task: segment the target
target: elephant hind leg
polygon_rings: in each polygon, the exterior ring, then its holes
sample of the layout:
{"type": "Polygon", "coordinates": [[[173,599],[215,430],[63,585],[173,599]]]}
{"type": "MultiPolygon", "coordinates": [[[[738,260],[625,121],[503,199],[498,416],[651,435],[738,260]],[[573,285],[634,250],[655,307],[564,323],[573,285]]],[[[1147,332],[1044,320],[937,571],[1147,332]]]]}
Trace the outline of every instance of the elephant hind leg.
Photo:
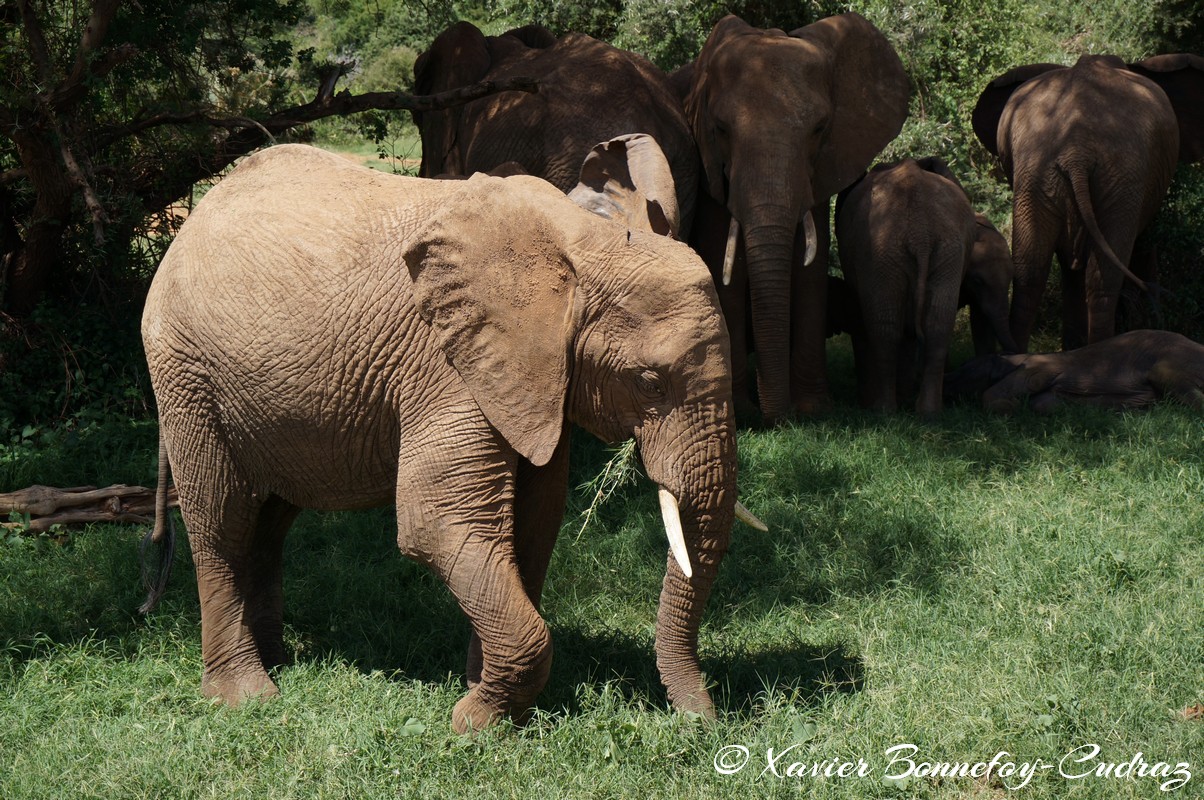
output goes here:
{"type": "Polygon", "coordinates": [[[280,608],[281,541],[291,517],[280,504],[257,499],[250,483],[242,475],[216,425],[207,424],[208,414],[196,410],[186,422],[184,432],[173,430],[175,420],[162,420],[192,550],[200,598],[204,694],[234,706],[249,698],[273,696],[279,693],[264,664],[264,650],[274,657],[282,655],[280,608]],[[186,448],[177,446],[178,441],[200,444],[186,448]],[[266,504],[270,513],[262,521],[260,513],[266,504]]]}

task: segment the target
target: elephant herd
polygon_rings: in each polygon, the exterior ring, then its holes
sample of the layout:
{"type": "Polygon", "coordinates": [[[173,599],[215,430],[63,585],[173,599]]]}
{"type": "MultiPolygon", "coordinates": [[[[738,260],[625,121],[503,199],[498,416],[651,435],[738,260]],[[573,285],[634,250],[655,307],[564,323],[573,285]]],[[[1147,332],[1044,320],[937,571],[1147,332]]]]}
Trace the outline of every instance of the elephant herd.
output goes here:
{"type": "Polygon", "coordinates": [[[304,145],[278,145],[247,158],[197,205],[160,264],[147,298],[141,330],[160,415],[160,507],[152,540],[169,544],[174,534],[164,510],[169,463],[189,533],[201,601],[204,693],[232,704],[278,691],[269,671],[283,662],[282,541],[298,512],[396,504],[398,547],[442,577],[472,625],[465,694],[452,713],[461,733],[525,715],[547,680],[553,647],[538,604],[567,496],[570,422],[611,443],[635,437],[647,475],[656,483],[669,546],[656,626],[656,664],[675,708],[714,715],[696,654],[699,623],[736,518],[760,525],[737,501],[736,408],[753,404],[749,355],[755,353],[756,401],[766,422],[830,407],[824,340],[834,325],[852,331],[862,403],[893,410],[916,389],[920,414],[940,412],[945,358],[957,308],[969,303],[976,350],[986,359],[956,382],[1001,408],[1016,400],[1002,386],[1029,387],[1051,399],[1090,385],[1107,396],[1113,370],[1142,397],[1165,391],[1201,406],[1204,364],[1194,343],[1151,336],[1099,350],[1088,366],[991,353],[1024,351],[1053,251],[1082,297],[1067,299],[1067,344],[1108,338],[1121,282],[1137,235],[1158,205],[1177,160],[1204,157],[1200,59],[1166,55],[1130,66],[1109,58],[1085,58],[1073,67],[1023,66],[990,83],[974,115],[975,131],[1000,158],[1016,191],[1013,254],[940,158],[911,159],[866,170],[905,122],[909,78],[886,37],[852,12],[792,31],[760,30],[730,16],[717,24],[694,62],[667,76],[642,58],[576,33],[557,39],[538,25],[488,37],[466,22],[445,30],[415,64],[416,89],[431,94],[485,79],[524,76],[540,81],[537,94],[505,93],[444,111],[415,113],[424,147],[420,178],[381,174],[304,145]],[[835,223],[844,282],[828,275],[832,197],[838,197],[835,223]],[[1035,384],[1025,371],[1090,375],[1035,384]]]}
{"type": "Polygon", "coordinates": [[[1040,63],[1015,68],[987,84],[973,113],[973,128],[984,146],[997,156],[1014,190],[1013,255],[987,219],[972,210],[956,177],[938,157],[866,169],[899,132],[907,115],[910,90],[904,67],[887,38],[862,16],[849,12],[788,32],[754,28],[733,15],[717,23],[694,61],[665,76],[639,56],[574,33],[558,39],[537,25],[490,37],[462,22],[438,36],[414,67],[418,92],[433,92],[484,80],[526,75],[540,81],[539,94],[498,96],[446,111],[415,114],[423,145],[422,175],[471,174],[510,160],[568,192],[582,154],[597,142],[633,131],[650,134],[671,164],[683,238],[701,256],[714,277],[732,344],[734,398],[738,408],[759,409],[765,422],[824,410],[832,404],[826,372],[825,336],[836,328],[853,332],[861,404],[889,411],[916,396],[916,411],[928,417],[941,411],[943,367],[957,307],[970,304],[976,355],[1027,351],[1054,253],[1062,266],[1065,350],[1112,336],[1122,284],[1157,285],[1149,259],[1133,249],[1166,192],[1177,163],[1204,159],[1204,60],[1188,54],[1162,55],[1129,65],[1112,56],[1085,56],[1071,67],[1040,63]],[[830,201],[839,194],[835,224],[842,270],[853,291],[828,297],[830,201]],[[755,352],[755,388],[748,357],[755,352]]]}

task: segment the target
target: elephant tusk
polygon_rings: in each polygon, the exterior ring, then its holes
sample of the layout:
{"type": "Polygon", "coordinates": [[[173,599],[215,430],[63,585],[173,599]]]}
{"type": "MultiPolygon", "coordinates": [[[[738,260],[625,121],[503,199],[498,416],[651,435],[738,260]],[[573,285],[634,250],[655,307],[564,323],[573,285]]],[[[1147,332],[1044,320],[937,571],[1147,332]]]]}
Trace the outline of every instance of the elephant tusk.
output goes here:
{"type": "Polygon", "coordinates": [[[754,515],[741,503],[738,500],[735,504],[735,515],[737,519],[755,529],[762,532],[768,532],[768,527],[754,515]]]}
{"type": "Polygon", "coordinates": [[[692,571],[682,529],[678,504],[672,493],[663,487],[658,487],[658,495],[663,521],[671,552],[685,576],[691,579],[692,571]]]}
{"type": "Polygon", "coordinates": [[[817,250],[817,237],[815,225],[812,213],[809,209],[803,219],[806,244],[804,266],[809,266],[814,260],[817,250]]]}
{"type": "Polygon", "coordinates": [[[733,215],[730,222],[725,252],[722,277],[724,286],[730,285],[732,277],[733,266],[738,238],[739,232],[739,222],[733,215]]]}

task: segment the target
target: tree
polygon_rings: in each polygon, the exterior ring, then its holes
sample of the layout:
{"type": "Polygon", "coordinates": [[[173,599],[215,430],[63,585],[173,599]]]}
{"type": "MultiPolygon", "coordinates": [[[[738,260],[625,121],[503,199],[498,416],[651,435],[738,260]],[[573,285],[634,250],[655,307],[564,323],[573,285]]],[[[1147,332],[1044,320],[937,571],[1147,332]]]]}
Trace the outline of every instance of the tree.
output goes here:
{"type": "Polygon", "coordinates": [[[49,286],[85,276],[89,285],[107,286],[132,277],[141,289],[147,272],[147,249],[163,248],[162,225],[173,225],[169,206],[190,194],[192,187],[278,135],[316,119],[368,110],[435,107],[497,90],[487,85],[433,101],[396,92],[334,92],[348,64],[315,63],[309,51],[295,52],[288,35],[306,8],[300,0],[163,0],[130,4],[121,0],[46,0],[0,0],[0,76],[0,284],[0,308],[13,316],[27,315],[49,286]],[[310,101],[298,102],[298,80],[317,86],[310,101]]]}

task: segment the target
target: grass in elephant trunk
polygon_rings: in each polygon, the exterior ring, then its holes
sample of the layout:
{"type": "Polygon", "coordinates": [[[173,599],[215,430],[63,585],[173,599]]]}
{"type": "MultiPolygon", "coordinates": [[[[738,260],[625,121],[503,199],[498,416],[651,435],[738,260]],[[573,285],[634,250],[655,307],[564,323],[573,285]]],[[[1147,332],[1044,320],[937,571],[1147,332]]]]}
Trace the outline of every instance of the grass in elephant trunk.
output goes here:
{"type": "MultiPolygon", "coordinates": [[[[1053,763],[1081,744],[1100,744],[1099,762],[1191,761],[1190,797],[1204,779],[1204,725],[1181,712],[1201,702],[1199,618],[1204,604],[1204,436],[1198,415],[1167,405],[1146,414],[1119,415],[1075,408],[1051,417],[986,418],[974,409],[954,408],[936,426],[844,409],[821,421],[740,434],[741,499],[772,528],[765,534],[738,525],[701,629],[701,650],[721,718],[711,727],[668,711],[654,666],[653,629],[666,552],[653,486],[643,477],[618,487],[578,535],[597,488],[573,492],[542,605],[556,643],[552,674],[530,726],[469,739],[452,734],[446,720],[459,696],[469,629],[440,581],[395,553],[390,510],[302,516],[286,543],[286,641],[295,663],[280,672],[281,698],[234,709],[214,707],[199,694],[200,646],[196,592],[186,547],[162,608],[144,620],[133,613],[140,600],[135,528],[97,525],[59,541],[15,536],[0,543],[0,794],[12,798],[81,794],[102,797],[239,795],[397,797],[458,796],[468,784],[480,798],[526,796],[535,786],[556,797],[735,798],[807,795],[822,798],[1011,796],[998,777],[884,780],[892,745],[914,743],[917,760],[988,761],[1003,749],[1019,761],[1053,763]],[[868,778],[797,778],[762,775],[768,753],[799,745],[778,763],[866,759],[868,778]],[[747,747],[751,761],[734,775],[716,772],[715,755],[731,744],[747,747]]],[[[154,428],[113,419],[76,436],[0,449],[0,492],[39,482],[70,486],[111,477],[145,484],[153,478],[154,428]]],[[[1062,778],[1056,768],[1035,775],[1025,797],[1145,798],[1161,794],[1149,779],[1062,778]]],[[[586,436],[576,436],[573,451],[574,487],[602,473],[613,452],[586,436]]]]}

